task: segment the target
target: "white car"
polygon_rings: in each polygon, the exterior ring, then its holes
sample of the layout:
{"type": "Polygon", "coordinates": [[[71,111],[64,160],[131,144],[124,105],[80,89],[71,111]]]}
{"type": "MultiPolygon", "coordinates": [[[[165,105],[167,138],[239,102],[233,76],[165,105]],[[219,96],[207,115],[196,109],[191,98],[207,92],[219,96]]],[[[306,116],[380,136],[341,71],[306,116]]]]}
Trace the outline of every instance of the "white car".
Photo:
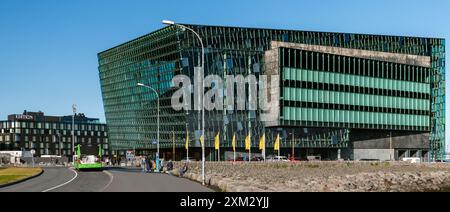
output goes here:
{"type": "Polygon", "coordinates": [[[267,160],[267,161],[274,162],[289,162],[288,158],[285,156],[270,156],[272,157],[268,157],[267,160]]]}
{"type": "Polygon", "coordinates": [[[403,158],[403,161],[405,162],[414,163],[412,164],[417,163],[421,163],[421,158],[403,158]]]}

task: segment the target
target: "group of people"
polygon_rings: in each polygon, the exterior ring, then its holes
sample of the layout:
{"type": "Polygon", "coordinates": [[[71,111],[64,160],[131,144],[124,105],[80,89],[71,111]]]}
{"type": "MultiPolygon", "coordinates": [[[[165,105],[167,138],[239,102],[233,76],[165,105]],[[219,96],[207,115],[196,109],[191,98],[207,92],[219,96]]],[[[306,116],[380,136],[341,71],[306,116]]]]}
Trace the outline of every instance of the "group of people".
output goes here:
{"type": "MultiPolygon", "coordinates": [[[[143,173],[151,173],[156,172],[158,167],[156,163],[158,163],[153,159],[149,156],[142,156],[141,155],[140,160],[141,169],[143,173]]],[[[164,173],[171,174],[174,169],[174,164],[171,159],[166,163],[165,164],[163,159],[159,160],[159,171],[160,173],[164,173]]],[[[181,177],[188,171],[188,167],[187,163],[184,163],[183,167],[179,169],[179,173],[181,177]]]]}
{"type": "MultiPolygon", "coordinates": [[[[156,172],[158,167],[157,165],[157,161],[148,156],[141,156],[140,159],[140,163],[142,171],[142,172],[153,173],[151,172],[156,172]]],[[[166,164],[165,164],[163,159],[162,159],[160,160],[159,161],[159,172],[168,172],[172,171],[174,166],[172,161],[171,160],[166,164]]]]}

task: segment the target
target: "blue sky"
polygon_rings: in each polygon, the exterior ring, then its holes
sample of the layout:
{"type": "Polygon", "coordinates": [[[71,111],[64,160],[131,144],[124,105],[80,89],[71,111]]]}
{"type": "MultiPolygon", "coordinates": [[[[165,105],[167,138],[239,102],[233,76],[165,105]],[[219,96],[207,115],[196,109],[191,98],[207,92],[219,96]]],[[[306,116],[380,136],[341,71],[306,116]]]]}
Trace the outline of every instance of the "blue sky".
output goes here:
{"type": "Polygon", "coordinates": [[[70,114],[72,103],[77,103],[80,111],[91,117],[99,117],[104,121],[104,114],[97,71],[97,53],[124,42],[162,27],[161,19],[170,19],[185,23],[295,29],[303,30],[348,32],[436,37],[450,39],[450,1],[446,0],[316,0],[189,0],[156,1],[152,0],[65,0],[1,0],[0,5],[0,86],[1,93],[0,112],[0,119],[5,119],[8,114],[20,113],[25,109],[35,111],[40,110],[53,115],[70,114]]]}

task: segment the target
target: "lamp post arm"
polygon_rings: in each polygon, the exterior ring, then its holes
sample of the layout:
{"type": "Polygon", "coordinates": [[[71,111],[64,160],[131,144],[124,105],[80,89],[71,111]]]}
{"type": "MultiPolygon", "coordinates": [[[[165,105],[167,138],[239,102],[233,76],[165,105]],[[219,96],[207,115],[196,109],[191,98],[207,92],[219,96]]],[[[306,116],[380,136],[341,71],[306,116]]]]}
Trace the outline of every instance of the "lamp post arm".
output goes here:
{"type": "MultiPolygon", "coordinates": [[[[200,42],[202,49],[201,48],[202,55],[201,72],[202,86],[200,98],[201,98],[202,116],[202,136],[204,140],[205,132],[205,112],[203,103],[204,91],[204,86],[205,88],[204,81],[204,76],[205,56],[205,50],[204,45],[202,39],[198,33],[194,30],[186,26],[179,24],[174,23],[172,24],[181,28],[189,30],[191,32],[196,35],[196,36],[200,42]]],[[[205,140],[202,145],[202,184],[205,185],[205,140]]]]}
{"type": "Polygon", "coordinates": [[[205,58],[204,45],[202,39],[198,33],[194,30],[186,26],[179,24],[174,24],[174,25],[184,29],[186,29],[193,33],[198,39],[200,42],[202,49],[202,66],[201,66],[203,69],[205,62],[205,58]]]}

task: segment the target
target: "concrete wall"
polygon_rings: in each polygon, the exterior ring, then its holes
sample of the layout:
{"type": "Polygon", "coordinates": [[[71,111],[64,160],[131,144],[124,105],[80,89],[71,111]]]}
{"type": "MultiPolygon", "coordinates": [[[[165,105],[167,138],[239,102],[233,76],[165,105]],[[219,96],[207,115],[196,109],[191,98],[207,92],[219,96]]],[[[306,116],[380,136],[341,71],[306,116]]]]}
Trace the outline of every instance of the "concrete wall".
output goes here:
{"type": "Polygon", "coordinates": [[[268,105],[270,109],[261,113],[261,120],[265,122],[265,127],[272,127],[280,125],[279,120],[281,112],[280,111],[280,94],[281,90],[280,85],[278,80],[274,85],[271,80],[273,76],[278,75],[278,78],[280,74],[279,65],[279,49],[273,49],[265,52],[265,73],[268,77],[268,81],[269,85],[267,86],[269,102],[273,99],[277,100],[270,105],[268,105]]]}
{"type": "Polygon", "coordinates": [[[430,68],[431,66],[431,57],[414,55],[403,54],[373,51],[357,49],[353,49],[336,47],[315,45],[294,43],[283,42],[275,41],[271,41],[271,47],[272,49],[281,47],[299,49],[308,51],[312,51],[331,54],[353,57],[356,57],[368,59],[377,60],[396,63],[419,66],[430,68]]]}
{"type": "MultiPolygon", "coordinates": [[[[402,135],[393,135],[392,140],[392,148],[397,149],[429,149],[429,133],[423,133],[425,134],[402,135]]],[[[352,141],[353,149],[390,149],[390,139],[387,135],[390,135],[386,132],[385,138],[371,139],[364,140],[358,141],[352,141]]]]}
{"type": "Polygon", "coordinates": [[[354,149],[354,160],[365,160],[363,159],[370,160],[375,160],[386,161],[391,160],[391,155],[393,160],[395,156],[395,150],[393,149],[354,149]]]}

